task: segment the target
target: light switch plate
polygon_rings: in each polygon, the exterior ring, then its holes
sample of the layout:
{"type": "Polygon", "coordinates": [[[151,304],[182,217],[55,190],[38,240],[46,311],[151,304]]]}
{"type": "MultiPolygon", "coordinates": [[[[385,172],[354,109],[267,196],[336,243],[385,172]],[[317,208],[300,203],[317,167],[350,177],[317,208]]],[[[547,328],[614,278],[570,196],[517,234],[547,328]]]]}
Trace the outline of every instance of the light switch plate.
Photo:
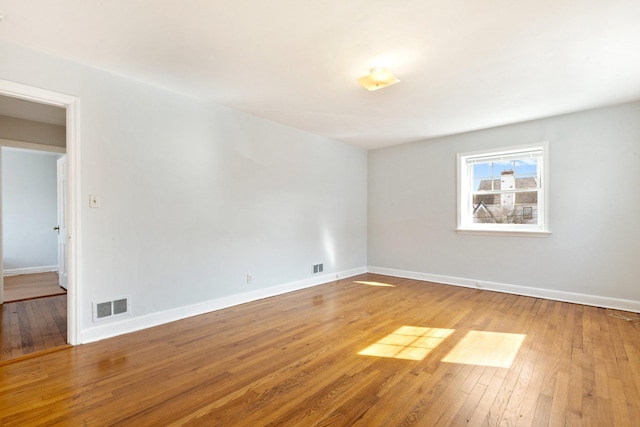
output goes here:
{"type": "Polygon", "coordinates": [[[100,197],[97,195],[90,195],[90,208],[99,208],[100,206],[100,197]]]}

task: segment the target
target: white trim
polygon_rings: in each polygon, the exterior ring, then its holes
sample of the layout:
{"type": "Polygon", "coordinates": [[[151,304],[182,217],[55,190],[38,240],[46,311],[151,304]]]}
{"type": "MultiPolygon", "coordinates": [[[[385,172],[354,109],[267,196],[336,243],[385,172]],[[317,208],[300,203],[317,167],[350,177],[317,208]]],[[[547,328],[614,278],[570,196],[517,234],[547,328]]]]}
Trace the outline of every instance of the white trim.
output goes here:
{"type": "Polygon", "coordinates": [[[538,237],[543,238],[548,237],[552,234],[550,231],[534,230],[498,230],[488,229],[484,230],[480,229],[456,229],[455,231],[459,234],[482,235],[492,235],[503,236],[520,237],[524,236],[529,237],[538,237]]]}
{"type": "Polygon", "coordinates": [[[74,96],[0,79],[0,95],[7,96],[43,104],[66,108],[66,151],[68,158],[68,224],[69,236],[68,252],[67,317],[67,342],[73,345],[80,343],[81,326],[79,322],[78,308],[81,295],[80,274],[81,259],[80,208],[81,193],[80,182],[80,131],[81,127],[80,116],[80,99],[74,96]]]}
{"type": "Polygon", "coordinates": [[[48,152],[57,153],[66,153],[66,147],[62,147],[58,146],[42,144],[29,142],[14,140],[4,139],[0,138],[0,146],[7,147],[48,152]]]}
{"type": "Polygon", "coordinates": [[[81,343],[81,328],[79,310],[82,293],[82,287],[80,279],[82,262],[81,257],[81,199],[81,127],[80,98],[75,98],[67,106],[67,146],[68,196],[68,208],[67,212],[68,236],[67,294],[68,314],[68,342],[73,345],[81,343]]]}
{"type": "Polygon", "coordinates": [[[583,294],[533,287],[514,285],[486,281],[416,272],[369,266],[367,272],[391,276],[433,282],[441,284],[458,286],[493,291],[565,302],[575,303],[584,305],[614,309],[638,313],[640,310],[640,301],[638,301],[583,294]]]}
{"type": "Polygon", "coordinates": [[[57,265],[52,265],[48,266],[43,266],[22,268],[10,269],[6,269],[2,270],[2,275],[6,277],[6,276],[10,276],[28,274],[34,274],[48,272],[57,271],[58,267],[57,265]]]}
{"type": "Polygon", "coordinates": [[[367,269],[363,267],[331,273],[302,280],[239,294],[232,295],[187,306],[180,307],[161,312],[153,313],[143,316],[106,323],[102,321],[111,318],[101,319],[103,324],[82,330],[82,343],[87,343],[141,330],[148,328],[230,307],[299,290],[366,273],[367,269]]]}

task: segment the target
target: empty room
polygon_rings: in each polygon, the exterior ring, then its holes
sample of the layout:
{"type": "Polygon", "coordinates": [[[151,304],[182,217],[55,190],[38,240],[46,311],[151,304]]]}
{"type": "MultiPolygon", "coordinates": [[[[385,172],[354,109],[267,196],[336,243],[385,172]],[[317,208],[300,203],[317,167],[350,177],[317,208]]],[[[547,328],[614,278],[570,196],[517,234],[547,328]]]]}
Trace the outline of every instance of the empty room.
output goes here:
{"type": "Polygon", "coordinates": [[[0,131],[2,247],[0,346],[0,425],[416,426],[633,426],[640,417],[640,112],[640,2],[621,0],[607,2],[374,0],[97,1],[0,0],[0,131]],[[38,283],[43,273],[54,291],[26,296],[26,283],[38,283]],[[46,175],[47,201],[26,172],[46,175]],[[47,258],[31,246],[38,235],[48,240],[47,258]],[[16,203],[36,193],[28,207],[16,203]]]}

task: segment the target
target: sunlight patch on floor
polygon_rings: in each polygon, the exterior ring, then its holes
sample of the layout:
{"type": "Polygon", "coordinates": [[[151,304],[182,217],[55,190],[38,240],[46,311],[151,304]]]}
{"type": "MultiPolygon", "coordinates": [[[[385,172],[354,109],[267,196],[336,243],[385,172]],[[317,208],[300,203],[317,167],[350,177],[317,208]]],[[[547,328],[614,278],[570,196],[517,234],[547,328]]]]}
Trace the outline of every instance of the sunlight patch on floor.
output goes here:
{"type": "Polygon", "coordinates": [[[509,368],[513,362],[526,336],[522,334],[504,333],[476,331],[469,331],[442,360],[443,362],[509,368]]]}
{"type": "Polygon", "coordinates": [[[422,360],[435,348],[455,331],[451,329],[432,328],[409,326],[403,326],[392,333],[384,337],[375,343],[358,353],[361,355],[403,359],[410,360],[422,360]]]}
{"type": "Polygon", "coordinates": [[[385,283],[369,281],[354,281],[354,283],[366,285],[370,286],[387,287],[395,287],[395,285],[385,283]]]}

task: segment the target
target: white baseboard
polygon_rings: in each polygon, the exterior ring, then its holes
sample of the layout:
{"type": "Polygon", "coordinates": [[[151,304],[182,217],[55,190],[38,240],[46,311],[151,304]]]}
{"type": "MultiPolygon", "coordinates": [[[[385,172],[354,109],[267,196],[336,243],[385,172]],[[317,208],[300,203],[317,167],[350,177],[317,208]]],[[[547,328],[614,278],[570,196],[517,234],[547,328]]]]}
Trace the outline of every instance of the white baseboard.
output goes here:
{"type": "Polygon", "coordinates": [[[137,317],[117,318],[122,320],[106,323],[104,319],[100,325],[82,330],[80,342],[84,344],[128,333],[195,316],[245,303],[323,284],[337,280],[350,277],[368,272],[365,266],[353,269],[316,276],[311,278],[244,293],[232,295],[191,305],[137,317]]]}
{"type": "Polygon", "coordinates": [[[640,310],[640,301],[621,299],[599,296],[523,286],[506,284],[479,280],[446,276],[424,273],[369,266],[368,272],[396,277],[407,278],[438,283],[506,293],[579,304],[607,308],[638,313],[640,310]]]}
{"type": "Polygon", "coordinates": [[[5,269],[1,272],[3,276],[10,276],[26,274],[34,274],[55,271],[59,270],[57,265],[53,265],[51,266],[44,266],[23,268],[13,269],[5,269]]]}

